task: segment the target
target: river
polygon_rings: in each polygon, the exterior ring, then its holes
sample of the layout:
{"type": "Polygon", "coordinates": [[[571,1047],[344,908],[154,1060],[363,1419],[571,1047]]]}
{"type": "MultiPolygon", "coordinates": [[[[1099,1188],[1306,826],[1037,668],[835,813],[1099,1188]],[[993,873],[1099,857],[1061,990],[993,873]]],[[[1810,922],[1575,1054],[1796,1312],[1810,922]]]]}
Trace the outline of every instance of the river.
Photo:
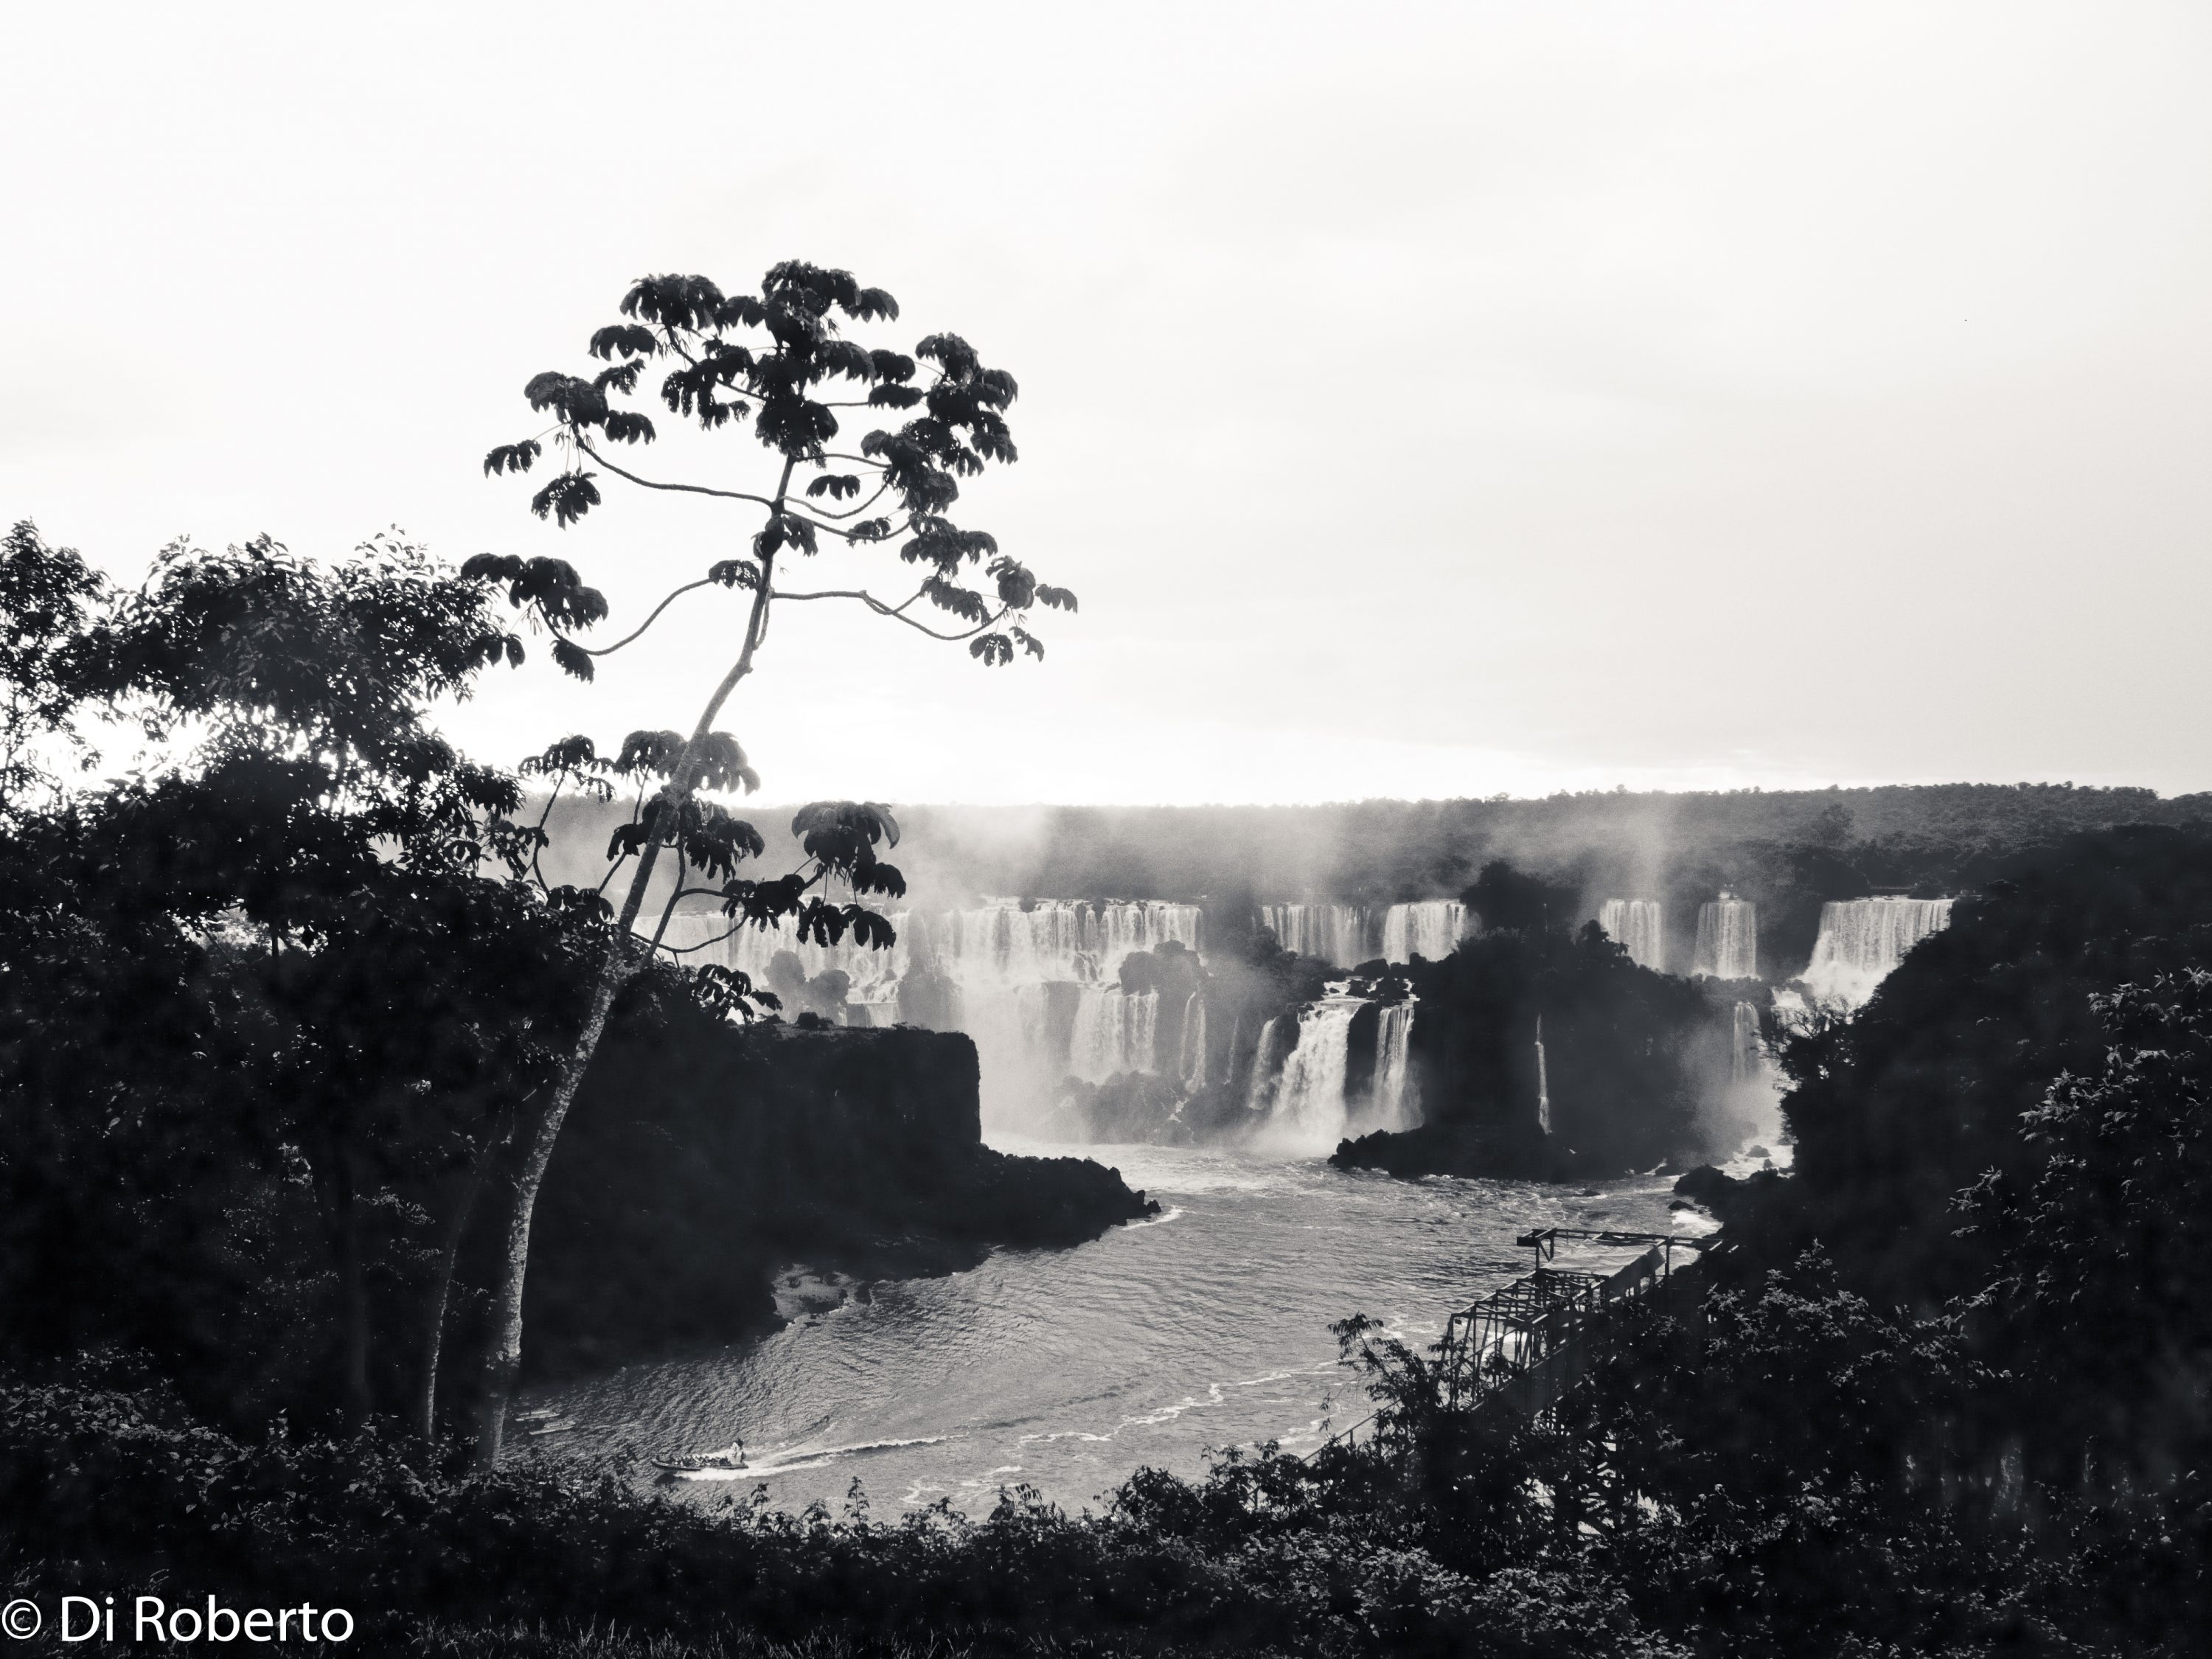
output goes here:
{"type": "MultiPolygon", "coordinates": [[[[1160,1202],[1162,1214],[1069,1250],[1000,1250],[969,1273],[869,1285],[842,1305],[716,1355],[629,1367],[607,1376],[535,1391],[519,1403],[538,1431],[527,1443],[562,1462],[652,1480],[651,1457],[745,1443],[750,1466],[740,1474],[678,1479],[663,1488],[692,1498],[746,1497],[763,1486],[775,1507],[843,1506],[856,1480],[878,1519],[939,1500],[980,1516],[1004,1487],[1025,1484],[1072,1511],[1097,1506],[1140,1465],[1202,1474],[1209,1448],[1274,1441],[1303,1451],[1368,1414],[1366,1395],[1338,1359],[1331,1322],[1362,1312],[1419,1346],[1436,1340],[1449,1312],[1529,1269],[1531,1253],[1513,1244],[1516,1232],[1550,1224],[1699,1232],[1711,1224],[1668,1208],[1672,1181],[1653,1176],[1586,1189],[1513,1182],[1433,1178],[1412,1182],[1218,1150],[1108,1146],[1086,1150],[1160,1202]]],[[[1007,1152],[1062,1155],[1070,1148],[994,1138],[1007,1152]]],[[[1589,1265],[1613,1265],[1634,1253],[1591,1252],[1589,1265]]]]}

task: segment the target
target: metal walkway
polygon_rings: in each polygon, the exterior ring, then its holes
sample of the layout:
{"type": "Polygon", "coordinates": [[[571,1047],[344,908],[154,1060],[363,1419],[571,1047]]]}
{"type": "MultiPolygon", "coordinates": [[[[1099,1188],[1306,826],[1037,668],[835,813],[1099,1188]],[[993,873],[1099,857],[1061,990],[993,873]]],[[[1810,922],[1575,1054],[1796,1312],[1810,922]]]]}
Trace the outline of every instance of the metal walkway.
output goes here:
{"type": "MultiPolygon", "coordinates": [[[[1531,1419],[1547,1412],[1587,1373],[1599,1338],[1617,1311],[1650,1302],[1673,1280],[1678,1249],[1698,1256],[1717,1243],[1719,1237],[1547,1227],[1520,1235],[1515,1243],[1535,1251],[1536,1269],[1451,1316],[1438,1346],[1444,1404],[1472,1410],[1506,1409],[1531,1419]],[[1619,1247],[1644,1245],[1643,1254],[1608,1273],[1550,1267],[1562,1241],[1619,1247]]],[[[1362,1433],[1376,1426],[1373,1414],[1316,1448],[1357,1444],[1362,1433]]]]}
{"type": "Polygon", "coordinates": [[[1617,1308],[1647,1301],[1672,1279],[1677,1249],[1699,1254],[1714,1238],[1601,1230],[1548,1228],[1520,1235],[1516,1243],[1536,1251],[1537,1269],[1450,1316],[1441,1346],[1446,1404],[1479,1408],[1495,1404],[1533,1419],[1547,1410],[1587,1372],[1595,1334],[1617,1308]],[[1607,1274],[1547,1267],[1562,1240],[1645,1248],[1637,1258],[1607,1274]]]}

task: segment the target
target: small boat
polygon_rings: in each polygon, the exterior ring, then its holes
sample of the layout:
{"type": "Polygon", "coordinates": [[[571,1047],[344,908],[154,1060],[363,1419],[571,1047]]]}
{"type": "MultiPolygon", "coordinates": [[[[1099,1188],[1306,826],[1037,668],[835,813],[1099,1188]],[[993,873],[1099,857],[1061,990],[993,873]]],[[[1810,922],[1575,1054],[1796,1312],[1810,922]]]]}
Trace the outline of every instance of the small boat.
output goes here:
{"type": "Polygon", "coordinates": [[[726,1449],[697,1455],[674,1458],[659,1457],[653,1460],[655,1468],[666,1474],[693,1474],[713,1471],[736,1471],[744,1469],[748,1465],[743,1440],[738,1438],[726,1449]]]}

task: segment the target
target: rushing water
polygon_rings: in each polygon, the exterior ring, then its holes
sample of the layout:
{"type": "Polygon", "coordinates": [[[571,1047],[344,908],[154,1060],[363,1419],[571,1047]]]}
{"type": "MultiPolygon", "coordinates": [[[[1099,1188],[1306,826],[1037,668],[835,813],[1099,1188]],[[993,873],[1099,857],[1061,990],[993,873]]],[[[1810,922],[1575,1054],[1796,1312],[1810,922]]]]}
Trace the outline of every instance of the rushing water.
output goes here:
{"type": "Polygon", "coordinates": [[[1636,964],[1656,971],[1664,971],[1663,915],[1662,907],[1656,901],[1613,898],[1603,902],[1598,920],[1601,928],[1626,950],[1636,964]]]}
{"type": "Polygon", "coordinates": [[[1377,957],[1403,964],[1416,954],[1434,961],[1449,955],[1468,928],[1466,906],[1453,901],[1427,901],[1376,907],[1337,903],[1264,905],[1260,918],[1285,949],[1347,969],[1377,957]]]}
{"type": "Polygon", "coordinates": [[[1823,904],[1815,947],[1802,979],[1815,998],[1860,1006],[1920,940],[1948,927],[1954,902],[1952,898],[1922,899],[1882,896],[1823,904]]]}
{"type": "Polygon", "coordinates": [[[1692,966],[1692,975],[1729,980],[1757,978],[1757,923],[1755,904],[1724,893],[1716,900],[1701,905],[1692,966]]]}
{"type": "MultiPolygon", "coordinates": [[[[1091,1148],[1162,1204],[1162,1215],[1072,1249],[996,1252],[975,1270],[938,1279],[878,1283],[838,1307],[717,1355],[628,1368],[602,1379],[536,1392],[520,1404],[556,1418],[529,1443],[554,1456],[651,1480],[653,1455],[704,1452],[743,1437],[754,1467],[740,1475],[671,1482],[687,1498],[744,1498],[760,1484],[775,1506],[796,1510],[818,1499],[837,1507],[857,1479],[879,1516],[947,1498],[956,1510],[980,1515],[1006,1485],[1029,1484],[1071,1510],[1097,1503],[1141,1464],[1200,1474],[1207,1448],[1273,1440],[1301,1451],[1367,1415],[1370,1402],[1337,1358],[1330,1322],[1361,1311],[1419,1344],[1435,1340],[1449,1312],[1529,1269],[1529,1252],[1514,1246],[1516,1231],[1548,1224],[1703,1231],[1705,1224],[1668,1212],[1668,1182],[1656,1177],[1610,1184],[1596,1194],[1537,1183],[1439,1179],[1411,1182],[1208,1149],[1091,1148]]],[[[1061,1155],[1061,1146],[1002,1142],[1009,1151],[1061,1155]]]]}

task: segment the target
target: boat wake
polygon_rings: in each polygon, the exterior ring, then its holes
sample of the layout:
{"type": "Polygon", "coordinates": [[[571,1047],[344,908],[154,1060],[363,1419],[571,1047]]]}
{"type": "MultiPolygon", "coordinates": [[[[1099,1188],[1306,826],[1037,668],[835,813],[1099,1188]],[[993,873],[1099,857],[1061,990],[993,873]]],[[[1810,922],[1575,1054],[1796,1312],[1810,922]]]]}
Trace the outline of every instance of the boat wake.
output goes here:
{"type": "Polygon", "coordinates": [[[823,1468],[845,1459],[942,1443],[944,1436],[884,1440],[826,1448],[794,1448],[768,1453],[742,1468],[701,1469],[678,1472],[678,1478],[684,1480],[729,1482],[762,1480],[778,1475],[823,1468]]]}

